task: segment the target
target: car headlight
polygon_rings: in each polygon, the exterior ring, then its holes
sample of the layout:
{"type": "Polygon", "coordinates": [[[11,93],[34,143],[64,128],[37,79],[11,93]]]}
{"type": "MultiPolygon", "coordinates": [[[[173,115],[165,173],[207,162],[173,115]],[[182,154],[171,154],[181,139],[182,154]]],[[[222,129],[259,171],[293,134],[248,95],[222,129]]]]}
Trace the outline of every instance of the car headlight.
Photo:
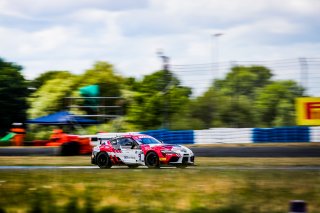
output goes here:
{"type": "Polygon", "coordinates": [[[187,149],[183,148],[181,148],[181,152],[187,153],[187,149]]]}
{"type": "Polygon", "coordinates": [[[176,152],[169,150],[162,150],[161,153],[165,156],[167,154],[178,154],[176,152]]]}

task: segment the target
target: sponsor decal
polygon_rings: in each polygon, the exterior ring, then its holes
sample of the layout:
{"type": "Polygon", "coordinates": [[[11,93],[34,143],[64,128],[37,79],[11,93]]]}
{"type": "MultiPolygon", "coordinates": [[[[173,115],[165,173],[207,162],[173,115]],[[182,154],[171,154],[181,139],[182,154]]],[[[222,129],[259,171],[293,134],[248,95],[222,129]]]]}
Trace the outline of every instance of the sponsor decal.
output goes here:
{"type": "Polygon", "coordinates": [[[297,98],[296,100],[296,104],[297,124],[299,125],[320,125],[320,99],[319,97],[315,98],[316,97],[312,98],[308,97],[309,98],[297,98]]]}
{"type": "Polygon", "coordinates": [[[160,161],[166,161],[166,158],[159,158],[160,161]]]}
{"type": "Polygon", "coordinates": [[[124,159],[135,159],[135,157],[131,156],[124,156],[124,159]]]}

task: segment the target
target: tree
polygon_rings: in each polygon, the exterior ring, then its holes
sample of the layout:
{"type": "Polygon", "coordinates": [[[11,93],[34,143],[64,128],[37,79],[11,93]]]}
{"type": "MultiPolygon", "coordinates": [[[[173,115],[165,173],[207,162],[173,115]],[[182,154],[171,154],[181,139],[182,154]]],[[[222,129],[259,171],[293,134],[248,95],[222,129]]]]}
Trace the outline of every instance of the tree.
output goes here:
{"type": "Polygon", "coordinates": [[[229,72],[224,80],[217,80],[215,83],[215,88],[219,89],[222,93],[231,96],[244,95],[249,97],[252,99],[254,98],[255,90],[266,85],[270,83],[270,79],[272,75],[271,71],[267,68],[262,66],[252,66],[248,67],[242,66],[236,66],[231,69],[231,72],[229,72]]]}
{"type": "Polygon", "coordinates": [[[208,128],[212,127],[212,125],[216,126],[220,126],[220,118],[219,111],[221,107],[221,103],[225,103],[225,97],[219,93],[219,91],[214,88],[210,87],[208,91],[204,93],[204,95],[199,97],[195,100],[194,100],[190,106],[191,107],[190,112],[191,110],[191,117],[195,119],[195,118],[199,119],[200,123],[202,123],[203,124],[199,127],[202,128],[208,128]]]}
{"type": "Polygon", "coordinates": [[[193,123],[197,125],[196,129],[205,129],[213,127],[250,127],[255,124],[254,113],[251,101],[248,97],[244,96],[240,96],[234,97],[224,95],[219,91],[212,87],[201,96],[194,100],[192,102],[189,106],[189,111],[190,115],[189,118],[193,123]]]}
{"type": "Polygon", "coordinates": [[[191,89],[187,87],[181,87],[179,81],[171,72],[165,71],[158,71],[152,74],[147,75],[140,81],[136,81],[135,84],[136,91],[132,102],[129,108],[128,115],[130,122],[137,125],[143,129],[158,128],[166,122],[171,123],[172,119],[171,120],[172,115],[176,113],[179,109],[189,101],[189,97],[191,94],[191,89]]]}
{"type": "Polygon", "coordinates": [[[80,76],[79,83],[79,87],[81,87],[96,84],[94,85],[99,85],[100,91],[100,95],[103,96],[120,96],[121,94],[121,89],[123,81],[123,78],[115,73],[114,68],[111,64],[101,61],[99,61],[94,64],[92,68],[85,71],[85,73],[80,76]]]}
{"type": "Polygon", "coordinates": [[[26,110],[28,106],[25,98],[29,95],[28,91],[27,84],[25,79],[21,73],[22,67],[16,64],[11,62],[7,62],[0,58],[0,104],[1,108],[0,113],[0,133],[2,134],[10,128],[10,125],[14,122],[24,122],[26,119],[26,110]]]}
{"type": "Polygon", "coordinates": [[[68,77],[64,76],[64,78],[55,78],[48,80],[36,91],[32,95],[28,100],[31,106],[28,113],[31,118],[42,116],[65,109],[64,98],[70,96],[77,87],[78,78],[70,73],[68,77]]]}
{"type": "MultiPolygon", "coordinates": [[[[79,89],[82,87],[94,84],[99,85],[100,92],[100,96],[120,96],[121,94],[122,78],[114,73],[113,66],[106,62],[96,62],[93,67],[81,75],[74,75],[67,71],[49,71],[41,75],[32,82],[41,86],[35,91],[29,99],[31,107],[28,111],[29,114],[32,118],[44,115],[65,109],[66,105],[64,98],[70,96],[80,96],[79,89]]],[[[108,103],[107,104],[112,105],[115,103],[108,103]]],[[[92,113],[89,108],[88,113],[92,113]]],[[[81,102],[76,104],[82,104],[81,102]]]]}
{"type": "Polygon", "coordinates": [[[43,85],[49,80],[54,79],[60,79],[69,78],[71,74],[70,73],[69,71],[49,71],[42,73],[42,74],[30,82],[30,86],[31,86],[37,89],[41,87],[43,85]]]}
{"type": "MultiPolygon", "coordinates": [[[[78,87],[82,87],[90,85],[99,85],[100,96],[105,97],[121,97],[121,91],[124,80],[121,76],[117,75],[112,65],[106,62],[99,61],[95,63],[91,69],[86,70],[84,74],[80,76],[78,87]]],[[[102,104],[111,106],[112,105],[125,105],[122,100],[116,99],[109,99],[107,100],[96,100],[97,105],[102,104]]],[[[98,109],[96,108],[85,108],[86,113],[91,114],[96,114],[98,109]]],[[[109,109],[108,113],[115,113],[113,109],[109,109]]],[[[74,93],[73,96],[79,96],[79,94],[74,93]]],[[[85,100],[81,103],[86,106],[85,100]]]]}
{"type": "Polygon", "coordinates": [[[191,115],[190,119],[198,119],[203,128],[218,127],[254,127],[258,125],[268,127],[273,126],[294,125],[294,99],[303,95],[303,88],[299,87],[295,81],[271,81],[272,74],[270,70],[261,66],[254,66],[248,67],[238,66],[233,68],[227,75],[225,79],[215,81],[213,87],[209,88],[204,94],[191,103],[189,111],[191,115]]]}
{"type": "Polygon", "coordinates": [[[302,87],[298,86],[296,82],[289,80],[284,81],[277,81],[270,84],[260,89],[257,93],[257,97],[255,101],[255,106],[258,117],[262,126],[281,126],[285,125],[287,126],[291,125],[295,125],[294,114],[295,116],[295,111],[294,104],[295,98],[303,96],[304,89],[302,87]]]}
{"type": "MultiPolygon", "coordinates": [[[[251,100],[246,96],[240,96],[236,98],[230,97],[226,97],[224,102],[223,103],[223,107],[221,107],[219,111],[220,118],[219,125],[225,127],[234,127],[239,128],[254,127],[256,123],[257,119],[255,117],[255,113],[253,105],[251,100]]],[[[215,120],[212,122],[216,122],[215,120]]]]}

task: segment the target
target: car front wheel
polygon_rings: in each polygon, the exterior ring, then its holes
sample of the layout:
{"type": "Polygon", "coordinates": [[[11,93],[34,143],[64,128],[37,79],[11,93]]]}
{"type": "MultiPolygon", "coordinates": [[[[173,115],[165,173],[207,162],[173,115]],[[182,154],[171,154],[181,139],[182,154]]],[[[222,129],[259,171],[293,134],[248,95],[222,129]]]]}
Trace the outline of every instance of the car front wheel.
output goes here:
{"type": "Polygon", "coordinates": [[[160,166],[159,162],[159,158],[157,154],[154,152],[149,152],[146,156],[145,163],[146,161],[146,166],[149,168],[159,168],[160,166]]]}

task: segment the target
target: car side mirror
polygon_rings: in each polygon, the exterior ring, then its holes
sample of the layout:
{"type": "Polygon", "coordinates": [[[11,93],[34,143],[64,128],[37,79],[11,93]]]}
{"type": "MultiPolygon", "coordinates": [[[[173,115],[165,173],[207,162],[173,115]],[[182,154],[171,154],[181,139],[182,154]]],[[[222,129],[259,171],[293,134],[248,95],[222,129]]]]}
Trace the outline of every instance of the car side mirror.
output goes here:
{"type": "Polygon", "coordinates": [[[105,145],[105,142],[102,141],[102,139],[99,139],[100,146],[101,145],[105,145]]]}

